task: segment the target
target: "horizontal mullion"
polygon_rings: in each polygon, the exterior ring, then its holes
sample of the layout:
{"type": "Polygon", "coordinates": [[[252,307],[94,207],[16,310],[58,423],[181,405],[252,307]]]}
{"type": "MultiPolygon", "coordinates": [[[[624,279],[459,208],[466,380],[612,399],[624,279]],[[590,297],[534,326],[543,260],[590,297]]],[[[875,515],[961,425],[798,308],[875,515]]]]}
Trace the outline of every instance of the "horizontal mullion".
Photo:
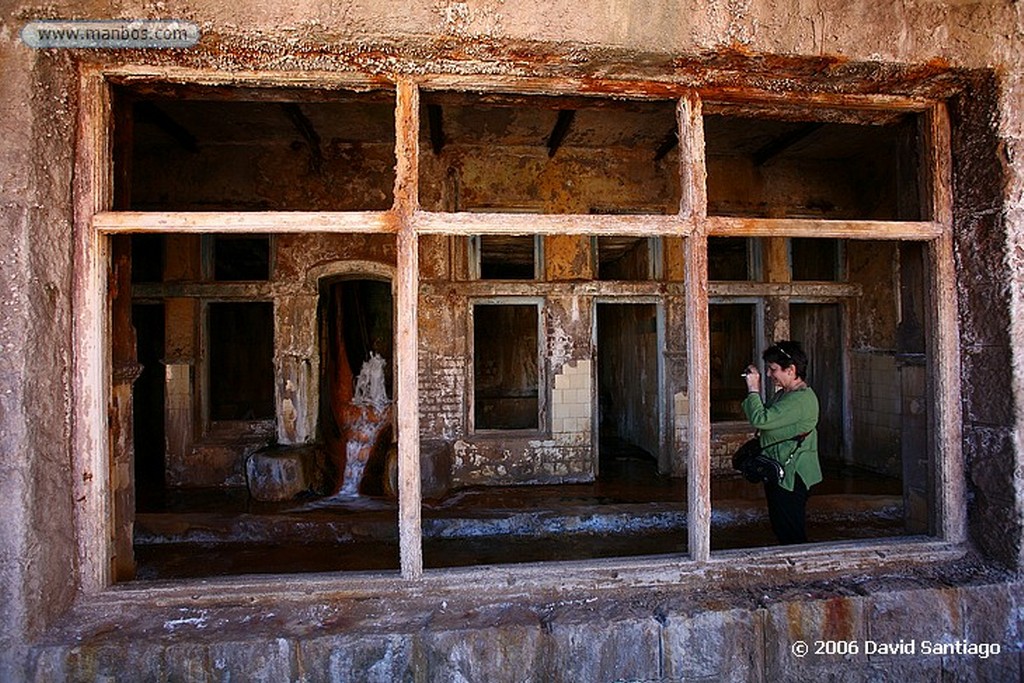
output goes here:
{"type": "Polygon", "coordinates": [[[516,235],[535,234],[622,235],[651,236],[657,235],[678,236],[686,235],[693,231],[694,221],[674,215],[643,215],[533,214],[478,213],[474,212],[450,213],[417,212],[413,218],[413,229],[420,234],[476,235],[481,234],[512,234],[516,235]]]}
{"type": "Polygon", "coordinates": [[[780,283],[727,281],[712,281],[708,283],[708,297],[749,297],[834,298],[838,299],[863,296],[862,286],[858,283],[803,281],[780,283]]]}
{"type": "Polygon", "coordinates": [[[752,237],[797,237],[878,240],[914,240],[927,241],[935,239],[942,235],[943,227],[941,223],[929,221],[892,221],[759,218],[710,217],[707,220],[709,236],[752,237]]]}
{"type": "Polygon", "coordinates": [[[329,232],[352,233],[396,233],[397,217],[391,212],[316,212],[290,211],[244,212],[166,212],[112,211],[94,214],[92,225],[96,231],[107,233],[143,233],[150,232],[173,233],[226,233],[235,232],[278,233],[329,232]]]}

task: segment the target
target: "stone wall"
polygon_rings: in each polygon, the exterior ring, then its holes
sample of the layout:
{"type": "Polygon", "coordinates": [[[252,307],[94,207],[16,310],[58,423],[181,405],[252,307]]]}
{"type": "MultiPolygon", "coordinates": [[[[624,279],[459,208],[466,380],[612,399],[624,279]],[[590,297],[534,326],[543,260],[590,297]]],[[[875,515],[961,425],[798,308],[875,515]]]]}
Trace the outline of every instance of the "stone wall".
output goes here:
{"type": "Polygon", "coordinates": [[[492,586],[482,595],[472,573],[431,585],[425,593],[383,593],[356,601],[328,598],[314,606],[284,596],[260,599],[265,618],[240,627],[238,608],[201,599],[169,616],[140,596],[131,607],[98,604],[76,612],[76,631],[58,627],[32,650],[23,679],[40,683],[121,678],[130,671],[133,680],[415,681],[646,681],[650,682],[804,680],[1020,680],[1022,667],[1024,589],[1000,576],[964,562],[934,566],[927,576],[909,577],[899,573],[811,581],[753,584],[738,592],[723,584],[694,586],[625,586],[587,590],[566,586],[556,594],[523,596],[519,587],[492,586]]]}

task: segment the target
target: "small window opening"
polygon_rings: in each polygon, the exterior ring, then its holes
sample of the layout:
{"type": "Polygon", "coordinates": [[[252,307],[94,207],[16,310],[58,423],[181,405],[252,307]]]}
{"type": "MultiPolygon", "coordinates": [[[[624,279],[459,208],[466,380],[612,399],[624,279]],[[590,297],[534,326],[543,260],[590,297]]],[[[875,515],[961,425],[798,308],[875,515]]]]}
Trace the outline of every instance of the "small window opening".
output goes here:
{"type": "Polygon", "coordinates": [[[131,282],[136,283],[144,283],[159,282],[163,279],[164,263],[164,239],[162,235],[138,234],[131,236],[131,282]]]}
{"type": "Polygon", "coordinates": [[[245,237],[218,235],[213,238],[214,279],[218,281],[261,281],[270,279],[270,236],[261,236],[245,237]]]}
{"type": "Polygon", "coordinates": [[[746,420],[740,405],[745,393],[746,384],[742,374],[744,370],[755,358],[756,320],[756,306],[752,304],[711,304],[709,308],[710,354],[710,370],[711,418],[713,422],[746,420]]]}
{"type": "Polygon", "coordinates": [[[274,418],[273,329],[273,304],[268,302],[239,303],[229,302],[216,302],[208,305],[209,340],[210,420],[259,420],[274,418]]]}
{"type": "Polygon", "coordinates": [[[751,279],[751,268],[749,256],[749,240],[744,238],[708,237],[708,279],[714,281],[743,281],[751,279]]]}
{"type": "Polygon", "coordinates": [[[657,251],[652,248],[652,243],[657,241],[647,238],[608,236],[596,237],[597,269],[599,280],[637,281],[650,280],[657,277],[657,251]]]}
{"type": "Polygon", "coordinates": [[[834,239],[792,238],[790,242],[791,251],[792,279],[796,281],[836,281],[840,280],[839,267],[840,262],[839,253],[839,241],[834,239]]]}
{"type": "Polygon", "coordinates": [[[537,248],[537,238],[533,236],[516,236],[482,235],[471,239],[470,257],[477,265],[479,279],[510,280],[536,280],[538,267],[537,248]]]}
{"type": "Polygon", "coordinates": [[[473,363],[474,379],[474,422],[476,429],[537,429],[539,425],[538,306],[525,304],[478,304],[473,307],[474,351],[473,363]]]}

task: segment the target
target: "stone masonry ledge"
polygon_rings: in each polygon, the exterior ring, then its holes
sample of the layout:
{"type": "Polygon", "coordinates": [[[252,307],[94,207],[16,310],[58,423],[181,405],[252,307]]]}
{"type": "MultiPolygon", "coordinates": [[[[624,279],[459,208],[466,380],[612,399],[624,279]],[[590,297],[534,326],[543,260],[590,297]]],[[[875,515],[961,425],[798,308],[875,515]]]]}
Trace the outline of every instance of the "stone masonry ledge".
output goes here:
{"type": "Polygon", "coordinates": [[[795,582],[775,572],[712,581],[709,574],[677,584],[551,587],[508,579],[483,588],[449,571],[414,582],[388,577],[367,578],[365,590],[349,589],[323,575],[301,579],[249,580],[119,587],[84,600],[32,647],[24,679],[49,683],[64,681],[502,681],[985,680],[1019,680],[1024,671],[1024,581],[968,555],[930,565],[795,582]],[[999,654],[934,654],[933,643],[998,644],[999,654]],[[815,641],[855,643],[858,652],[815,654],[815,641]],[[868,653],[872,643],[914,644],[914,652],[891,654],[868,653]],[[792,654],[797,641],[806,642],[812,651],[802,658],[792,654]]]}

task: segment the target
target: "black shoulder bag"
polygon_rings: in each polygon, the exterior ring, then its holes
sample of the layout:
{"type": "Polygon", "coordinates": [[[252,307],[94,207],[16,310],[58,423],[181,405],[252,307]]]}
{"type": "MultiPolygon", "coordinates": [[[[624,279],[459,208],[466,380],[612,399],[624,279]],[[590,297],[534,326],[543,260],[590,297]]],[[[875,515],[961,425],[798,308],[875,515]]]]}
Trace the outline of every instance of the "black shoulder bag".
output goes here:
{"type": "Polygon", "coordinates": [[[760,445],[759,438],[755,436],[743,444],[734,454],[732,458],[733,468],[740,472],[749,481],[753,483],[769,481],[777,483],[783,479],[786,467],[790,464],[803,441],[811,432],[807,432],[770,444],[767,448],[792,440],[796,442],[786,461],[782,463],[764,454],[763,449],[760,445]]]}

